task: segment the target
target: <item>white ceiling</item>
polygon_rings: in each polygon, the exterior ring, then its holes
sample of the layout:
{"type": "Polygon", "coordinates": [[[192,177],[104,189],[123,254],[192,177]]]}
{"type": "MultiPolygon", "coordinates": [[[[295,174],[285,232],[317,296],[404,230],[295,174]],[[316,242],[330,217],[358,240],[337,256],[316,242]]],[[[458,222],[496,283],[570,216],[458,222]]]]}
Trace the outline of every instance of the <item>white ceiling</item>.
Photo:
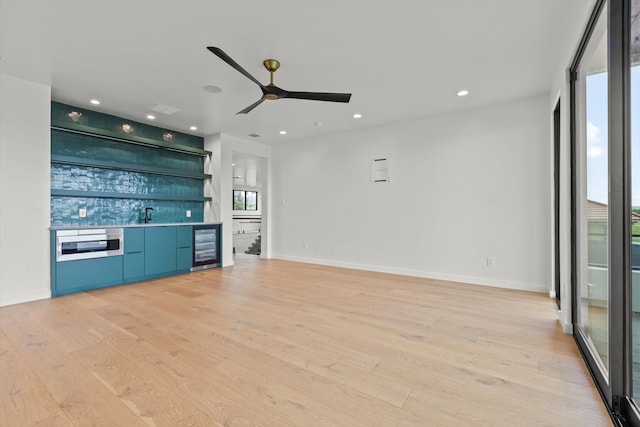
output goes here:
{"type": "Polygon", "coordinates": [[[99,0],[67,1],[0,0],[0,72],[52,86],[52,99],[143,121],[154,105],[165,104],[182,110],[169,116],[156,112],[156,125],[178,131],[206,135],[222,132],[248,140],[251,133],[262,135],[256,140],[269,144],[297,140],[458,109],[463,109],[548,92],[559,66],[568,61],[565,53],[577,44],[576,35],[567,30],[583,27],[593,0],[538,0],[310,1],[197,1],[99,0]],[[234,114],[259,99],[261,92],[257,86],[207,50],[207,46],[219,46],[257,79],[267,84],[268,74],[261,62],[268,57],[280,60],[281,68],[275,75],[275,84],[287,90],[353,93],[350,104],[285,99],[265,102],[247,115],[234,114]],[[203,91],[204,84],[222,87],[220,95],[203,91]],[[461,89],[470,90],[470,95],[461,99],[455,95],[461,89]],[[87,103],[93,97],[103,102],[97,108],[87,103]],[[351,117],[356,111],[364,115],[358,121],[351,117]],[[197,132],[188,131],[191,124],[199,127],[197,132]],[[285,137],[278,134],[283,128],[289,133],[285,137]]]}

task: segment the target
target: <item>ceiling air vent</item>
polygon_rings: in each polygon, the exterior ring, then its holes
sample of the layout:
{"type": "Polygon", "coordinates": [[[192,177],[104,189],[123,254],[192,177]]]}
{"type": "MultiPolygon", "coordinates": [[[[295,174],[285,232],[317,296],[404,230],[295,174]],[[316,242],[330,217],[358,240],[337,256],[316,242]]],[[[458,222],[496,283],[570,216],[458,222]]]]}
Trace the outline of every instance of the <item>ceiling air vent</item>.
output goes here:
{"type": "Polygon", "coordinates": [[[151,108],[151,110],[167,115],[171,115],[177,112],[181,111],[181,110],[175,107],[170,106],[161,104],[159,104],[151,108]]]}
{"type": "Polygon", "coordinates": [[[258,134],[253,133],[251,134],[247,135],[251,137],[254,138],[258,138],[261,136],[258,134]]]}

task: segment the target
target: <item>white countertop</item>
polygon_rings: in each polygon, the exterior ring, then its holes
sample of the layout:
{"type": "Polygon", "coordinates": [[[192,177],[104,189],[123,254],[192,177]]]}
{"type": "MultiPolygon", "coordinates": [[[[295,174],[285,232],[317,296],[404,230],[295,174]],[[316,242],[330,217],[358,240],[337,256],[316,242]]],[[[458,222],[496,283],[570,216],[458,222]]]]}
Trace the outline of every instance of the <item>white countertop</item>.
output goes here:
{"type": "Polygon", "coordinates": [[[184,223],[149,223],[113,225],[75,225],[55,226],[51,226],[49,230],[65,230],[88,229],[95,229],[118,228],[141,227],[177,226],[204,225],[211,225],[222,224],[222,222],[186,222],[184,223]]]}

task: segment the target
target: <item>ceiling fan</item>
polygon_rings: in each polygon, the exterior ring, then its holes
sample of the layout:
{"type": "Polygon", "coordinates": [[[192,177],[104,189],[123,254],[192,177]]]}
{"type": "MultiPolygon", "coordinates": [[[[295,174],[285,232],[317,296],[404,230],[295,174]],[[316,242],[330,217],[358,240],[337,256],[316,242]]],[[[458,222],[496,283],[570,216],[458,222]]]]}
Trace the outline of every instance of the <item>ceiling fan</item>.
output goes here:
{"type": "Polygon", "coordinates": [[[215,47],[207,47],[207,49],[259,86],[262,91],[263,95],[258,101],[242,110],[236,114],[247,114],[255,108],[265,100],[275,100],[283,98],[337,102],[348,103],[351,97],[351,93],[334,93],[312,92],[288,91],[275,86],[273,82],[273,73],[278,70],[280,63],[274,59],[267,59],[262,63],[270,73],[270,81],[268,85],[263,85],[223,51],[219,48],[215,47]]]}

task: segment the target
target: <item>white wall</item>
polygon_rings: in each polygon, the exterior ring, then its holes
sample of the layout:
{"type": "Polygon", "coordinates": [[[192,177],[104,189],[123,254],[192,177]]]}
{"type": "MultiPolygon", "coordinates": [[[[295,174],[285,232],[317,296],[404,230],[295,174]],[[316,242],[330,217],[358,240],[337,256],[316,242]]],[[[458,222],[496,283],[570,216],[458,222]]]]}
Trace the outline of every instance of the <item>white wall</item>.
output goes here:
{"type": "Polygon", "coordinates": [[[548,112],[549,98],[545,95],[479,109],[428,117],[397,124],[272,147],[273,257],[288,259],[543,292],[549,291],[550,249],[550,184],[549,143],[550,121],[548,112]],[[370,161],[380,157],[390,158],[391,183],[375,184],[370,182],[370,161]],[[487,267],[487,257],[495,257],[495,267],[487,267]]]}
{"type": "MultiPolygon", "coordinates": [[[[559,49],[562,53],[560,61],[554,74],[555,78],[550,87],[550,102],[547,110],[552,124],[553,111],[559,98],[561,110],[560,156],[560,256],[561,308],[558,313],[558,317],[565,333],[572,333],[571,314],[571,179],[570,161],[571,157],[570,148],[570,111],[569,68],[574,56],[594,5],[595,1],[575,3],[575,19],[565,23],[565,30],[566,38],[557,42],[562,44],[559,49]]],[[[551,221],[550,237],[552,245],[549,253],[551,265],[549,280],[551,292],[554,286],[553,245],[554,238],[553,219],[553,179],[550,180],[551,197],[549,214],[551,221]]],[[[553,174],[553,130],[551,127],[549,137],[549,167],[553,174]]]]}
{"type": "MultiPolygon", "coordinates": [[[[223,200],[221,196],[223,178],[228,179],[228,173],[223,173],[222,168],[223,163],[221,157],[222,151],[221,134],[214,134],[204,138],[204,149],[212,152],[211,156],[205,157],[204,172],[212,175],[212,179],[204,182],[204,196],[212,198],[212,201],[206,202],[204,206],[204,222],[221,222],[221,203],[223,200]]],[[[226,181],[224,185],[229,185],[226,181]]],[[[228,168],[232,167],[229,164],[228,168]]]]}
{"type": "Polygon", "coordinates": [[[0,306],[50,297],[50,249],[49,245],[50,199],[50,87],[20,79],[0,73],[0,306]]]}

